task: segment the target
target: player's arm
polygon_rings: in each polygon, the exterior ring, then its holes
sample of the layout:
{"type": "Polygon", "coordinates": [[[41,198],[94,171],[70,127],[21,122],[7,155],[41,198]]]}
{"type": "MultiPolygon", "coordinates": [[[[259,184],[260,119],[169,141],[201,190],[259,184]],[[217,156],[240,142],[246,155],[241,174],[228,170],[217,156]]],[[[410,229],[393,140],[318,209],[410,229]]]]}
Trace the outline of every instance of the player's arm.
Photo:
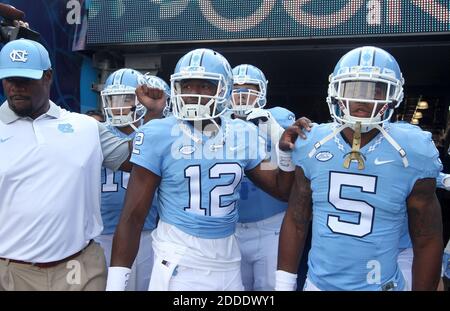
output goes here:
{"type": "Polygon", "coordinates": [[[442,237],[442,227],[441,210],[440,205],[435,193],[435,187],[436,183],[435,179],[427,178],[425,179],[419,179],[415,184],[407,200],[409,228],[410,236],[413,244],[414,256],[412,268],[412,290],[436,290],[440,277],[443,244],[442,237]]]}
{"type": "Polygon", "coordinates": [[[160,182],[161,178],[157,175],[146,169],[138,165],[134,165],[130,177],[127,189],[124,206],[119,223],[116,229],[114,236],[112,249],[111,266],[108,271],[108,277],[107,290],[124,290],[129,275],[130,269],[138,251],[141,232],[152,202],[154,194],[160,182]]]}
{"type": "Polygon", "coordinates": [[[286,201],[288,200],[290,191],[294,178],[293,169],[294,171],[294,165],[292,164],[291,153],[290,149],[292,149],[296,139],[299,135],[303,139],[307,138],[303,131],[310,131],[312,126],[311,122],[308,118],[302,117],[297,120],[294,125],[285,130],[280,140],[280,144],[283,142],[292,144],[292,148],[286,148],[288,152],[277,150],[277,157],[278,169],[274,169],[270,167],[270,162],[263,162],[251,170],[245,172],[248,178],[264,191],[273,196],[281,200],[286,201]]]}
{"type": "Polygon", "coordinates": [[[275,169],[271,168],[269,162],[262,162],[254,168],[245,172],[246,176],[256,185],[264,191],[276,198],[283,201],[287,201],[289,197],[289,193],[294,179],[294,172],[287,172],[279,169],[275,169]]]}
{"type": "Polygon", "coordinates": [[[296,168],[294,181],[288,204],[288,208],[284,217],[279,238],[278,261],[278,270],[276,274],[276,290],[295,290],[298,265],[303,252],[305,241],[308,231],[312,214],[312,191],[310,185],[310,181],[306,178],[302,169],[297,166],[296,168]]]}

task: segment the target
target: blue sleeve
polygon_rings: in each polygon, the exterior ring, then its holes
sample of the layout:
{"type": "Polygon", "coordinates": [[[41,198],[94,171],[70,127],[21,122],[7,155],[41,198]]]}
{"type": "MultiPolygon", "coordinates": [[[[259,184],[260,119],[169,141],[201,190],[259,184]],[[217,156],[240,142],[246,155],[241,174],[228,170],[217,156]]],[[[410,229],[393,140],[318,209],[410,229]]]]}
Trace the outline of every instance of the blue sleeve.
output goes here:
{"type": "Polygon", "coordinates": [[[262,137],[258,136],[258,150],[256,154],[256,157],[250,157],[250,158],[244,170],[250,170],[256,167],[257,166],[265,159],[266,153],[265,148],[266,150],[266,143],[264,139],[262,137]]]}
{"type": "Polygon", "coordinates": [[[306,163],[309,159],[308,153],[309,154],[313,147],[313,138],[317,128],[313,126],[310,132],[305,132],[306,137],[308,138],[304,139],[298,137],[296,141],[292,156],[293,163],[297,166],[302,168],[306,177],[310,180],[310,171],[306,163]]]}
{"type": "Polygon", "coordinates": [[[273,107],[275,108],[268,109],[279,125],[285,129],[290,126],[295,122],[295,114],[287,109],[280,107],[273,107]]]}
{"type": "Polygon", "coordinates": [[[163,135],[155,122],[148,122],[145,126],[141,127],[135,137],[133,144],[133,148],[132,155],[130,161],[133,163],[143,167],[157,175],[161,177],[162,158],[163,151],[159,147],[163,145],[164,139],[167,139],[167,135],[163,135]]]}
{"type": "Polygon", "coordinates": [[[412,164],[418,172],[417,179],[432,178],[437,178],[440,172],[443,168],[441,161],[439,157],[439,153],[432,139],[431,133],[425,131],[419,130],[416,136],[408,141],[412,144],[410,148],[414,148],[412,154],[412,164]]]}
{"type": "Polygon", "coordinates": [[[242,133],[242,136],[247,136],[249,139],[246,150],[246,155],[248,160],[243,170],[250,170],[254,168],[260,164],[266,157],[266,142],[259,134],[259,129],[253,124],[249,122],[239,122],[238,125],[243,127],[238,130],[243,131],[247,131],[247,134],[242,133]],[[255,141],[257,143],[252,143],[255,141]]]}

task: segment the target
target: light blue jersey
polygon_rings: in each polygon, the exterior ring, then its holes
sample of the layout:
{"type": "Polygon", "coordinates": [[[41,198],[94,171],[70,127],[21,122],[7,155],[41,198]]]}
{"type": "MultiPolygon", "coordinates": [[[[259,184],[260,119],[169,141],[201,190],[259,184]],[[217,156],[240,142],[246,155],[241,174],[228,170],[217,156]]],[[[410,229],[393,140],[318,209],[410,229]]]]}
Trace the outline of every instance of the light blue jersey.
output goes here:
{"type": "MultiPolygon", "coordinates": [[[[130,174],[128,172],[118,171],[115,172],[109,169],[102,167],[101,176],[102,189],[101,198],[101,212],[104,228],[102,234],[113,234],[118,224],[123,207],[126,191],[130,174]]],[[[154,198],[152,206],[144,224],[143,231],[152,230],[156,227],[157,211],[157,199],[154,198]]],[[[131,139],[135,136],[135,132],[129,135],[122,132],[115,127],[108,126],[109,130],[118,137],[123,138],[131,139]]]]}
{"type": "Polygon", "coordinates": [[[243,121],[221,117],[221,129],[214,137],[208,138],[196,130],[187,122],[178,121],[174,116],[158,120],[153,120],[142,127],[136,137],[131,161],[151,171],[162,178],[158,191],[159,207],[159,215],[162,221],[175,226],[184,232],[197,237],[209,239],[224,238],[234,233],[238,216],[235,202],[239,199],[240,186],[244,170],[250,170],[254,168],[261,162],[265,155],[264,148],[264,141],[258,136],[256,127],[243,121]]]}
{"type": "Polygon", "coordinates": [[[412,241],[411,241],[409,233],[408,219],[406,216],[405,222],[403,225],[402,232],[399,243],[399,251],[401,251],[406,248],[412,248],[412,241]]]}
{"type": "Polygon", "coordinates": [[[320,147],[311,159],[308,155],[313,148],[314,144],[332,132],[336,124],[315,125],[307,135],[307,140],[297,139],[293,157],[294,163],[303,168],[305,175],[311,182],[313,205],[312,242],[308,264],[309,268],[308,277],[321,290],[403,290],[405,282],[397,264],[400,239],[404,232],[407,216],[406,200],[417,180],[425,178],[436,178],[442,167],[430,133],[422,131],[417,127],[404,127],[391,123],[385,130],[406,150],[409,166],[405,168],[398,153],[381,134],[360,150],[365,157],[365,169],[357,170],[357,163],[353,162],[348,170],[343,167],[344,157],[352,150],[340,134],[320,147]]]}
{"type": "MultiPolygon", "coordinates": [[[[287,209],[287,203],[279,200],[273,197],[257,187],[251,180],[244,176],[240,193],[239,208],[239,222],[244,223],[254,222],[266,219],[287,209]]],[[[281,107],[273,107],[275,108],[268,109],[275,120],[284,128],[291,126],[295,121],[295,115],[290,111],[281,107]]],[[[270,153],[271,144],[269,142],[266,147],[267,152],[270,153]]]]}
{"type": "Polygon", "coordinates": [[[442,267],[443,275],[444,276],[449,279],[450,279],[450,242],[449,240],[444,251],[442,263],[442,267]]]}

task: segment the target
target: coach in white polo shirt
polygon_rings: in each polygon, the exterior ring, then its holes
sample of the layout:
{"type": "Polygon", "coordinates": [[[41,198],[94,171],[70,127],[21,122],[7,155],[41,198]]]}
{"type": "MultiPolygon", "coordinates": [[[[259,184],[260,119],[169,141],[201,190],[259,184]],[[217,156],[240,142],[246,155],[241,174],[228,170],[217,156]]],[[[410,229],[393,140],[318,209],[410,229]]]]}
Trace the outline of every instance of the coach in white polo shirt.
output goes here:
{"type": "Polygon", "coordinates": [[[116,138],[92,118],[62,109],[49,100],[52,75],[51,64],[48,53],[42,45],[31,40],[21,39],[6,44],[0,52],[0,76],[7,101],[0,106],[0,290],[104,290],[106,283],[106,269],[103,251],[92,239],[101,233],[102,227],[100,212],[100,174],[102,165],[113,170],[129,170],[129,143],[116,138]]]}

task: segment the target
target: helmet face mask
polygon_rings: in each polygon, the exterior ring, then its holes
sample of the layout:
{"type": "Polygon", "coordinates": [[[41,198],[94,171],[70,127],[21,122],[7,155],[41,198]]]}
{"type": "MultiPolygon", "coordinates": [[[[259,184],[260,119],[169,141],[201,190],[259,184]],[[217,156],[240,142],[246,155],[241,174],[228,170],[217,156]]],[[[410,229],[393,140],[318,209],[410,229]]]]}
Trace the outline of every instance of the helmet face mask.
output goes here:
{"type": "Polygon", "coordinates": [[[403,78],[397,63],[390,54],[378,48],[370,47],[363,47],[351,51],[342,57],[336,66],[334,72],[330,75],[327,101],[329,106],[331,115],[338,123],[347,123],[353,126],[356,122],[360,122],[362,126],[362,132],[366,132],[372,129],[375,124],[383,124],[389,121],[395,108],[399,105],[403,98],[403,78]]]}
{"type": "Polygon", "coordinates": [[[243,64],[236,66],[233,70],[233,85],[232,108],[233,112],[240,116],[245,116],[246,112],[254,108],[263,108],[266,104],[267,86],[268,82],[265,77],[262,71],[256,67],[251,65],[243,64]]]}
{"type": "Polygon", "coordinates": [[[188,53],[180,59],[171,78],[171,103],[173,115],[179,119],[192,121],[197,120],[206,120],[215,118],[221,115],[229,105],[232,88],[232,77],[231,68],[228,62],[223,56],[218,53],[208,49],[197,49],[188,53]]]}
{"type": "Polygon", "coordinates": [[[256,85],[249,84],[239,85],[235,84],[232,94],[232,108],[233,112],[239,116],[244,117],[248,111],[254,108],[263,108],[258,104],[262,97],[262,93],[258,90],[256,85]]]}
{"type": "Polygon", "coordinates": [[[106,119],[109,124],[116,127],[124,127],[129,126],[141,120],[144,116],[146,112],[146,108],[138,101],[135,92],[137,85],[146,83],[143,75],[132,69],[120,69],[111,74],[106,81],[103,91],[101,91],[101,96],[106,119]]]}
{"type": "Polygon", "coordinates": [[[119,94],[103,95],[102,98],[104,102],[105,110],[109,122],[112,126],[123,127],[135,122],[141,118],[145,112],[142,108],[143,106],[138,103],[136,95],[135,96],[134,92],[131,94],[121,93],[119,94]]]}
{"type": "Polygon", "coordinates": [[[220,115],[217,104],[219,101],[224,99],[224,94],[227,92],[225,83],[218,78],[208,77],[208,79],[202,78],[203,79],[193,77],[188,79],[184,78],[177,80],[177,78],[173,76],[173,87],[177,95],[176,96],[175,108],[181,119],[188,120],[205,120],[220,115]]]}

